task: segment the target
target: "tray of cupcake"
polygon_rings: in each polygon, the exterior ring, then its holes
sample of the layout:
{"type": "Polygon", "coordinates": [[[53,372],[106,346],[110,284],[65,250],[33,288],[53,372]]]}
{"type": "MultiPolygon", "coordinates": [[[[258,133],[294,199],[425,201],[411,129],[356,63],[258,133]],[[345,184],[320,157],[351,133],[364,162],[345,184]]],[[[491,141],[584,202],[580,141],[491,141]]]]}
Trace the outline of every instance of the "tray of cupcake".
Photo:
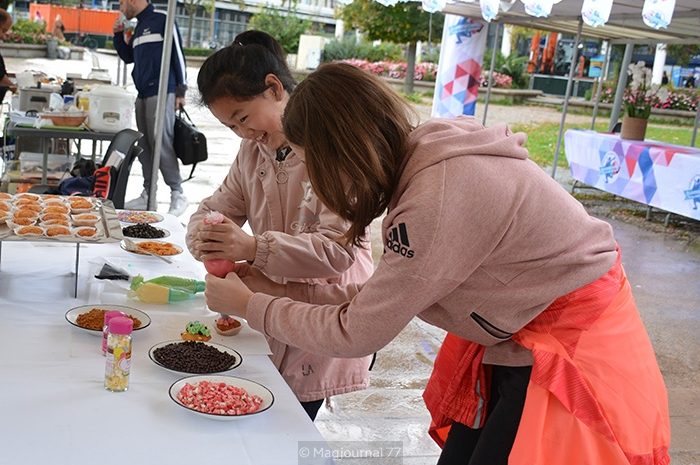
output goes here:
{"type": "Polygon", "coordinates": [[[49,195],[43,195],[31,193],[22,193],[16,194],[0,193],[0,241],[47,241],[104,243],[121,241],[123,237],[122,230],[115,210],[111,201],[88,197],[49,195]]]}

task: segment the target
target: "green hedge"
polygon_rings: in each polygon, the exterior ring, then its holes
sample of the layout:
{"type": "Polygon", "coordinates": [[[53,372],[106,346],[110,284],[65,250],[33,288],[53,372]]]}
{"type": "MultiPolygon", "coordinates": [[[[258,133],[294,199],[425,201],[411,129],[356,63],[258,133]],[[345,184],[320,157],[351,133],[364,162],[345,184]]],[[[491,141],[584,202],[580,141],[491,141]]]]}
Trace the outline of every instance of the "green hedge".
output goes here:
{"type": "Polygon", "coordinates": [[[208,48],[184,48],[184,54],[187,56],[208,56],[214,53],[214,50],[212,50],[208,48]]]}
{"type": "Polygon", "coordinates": [[[4,43],[31,44],[46,44],[46,40],[52,36],[45,31],[45,23],[39,23],[23,19],[18,19],[12,26],[3,39],[4,43]]]}
{"type": "Polygon", "coordinates": [[[347,36],[340,40],[334,40],[330,42],[324,47],[322,61],[327,62],[344,60],[349,59],[356,59],[365,60],[369,62],[388,61],[399,61],[403,59],[404,55],[403,47],[399,45],[391,43],[382,43],[376,46],[369,42],[356,42],[355,36],[347,36]]]}

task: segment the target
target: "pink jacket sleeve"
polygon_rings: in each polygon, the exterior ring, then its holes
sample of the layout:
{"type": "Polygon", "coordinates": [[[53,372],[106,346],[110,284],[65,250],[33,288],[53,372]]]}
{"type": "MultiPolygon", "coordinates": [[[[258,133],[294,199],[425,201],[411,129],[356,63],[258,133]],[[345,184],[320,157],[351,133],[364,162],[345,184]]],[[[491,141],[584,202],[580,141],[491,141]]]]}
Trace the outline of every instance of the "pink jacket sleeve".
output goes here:
{"type": "Polygon", "coordinates": [[[324,206],[319,216],[320,224],[316,232],[293,235],[277,231],[268,231],[256,236],[257,246],[255,259],[253,265],[271,276],[282,276],[292,279],[317,278],[335,278],[342,274],[352,266],[356,259],[357,251],[354,247],[345,246],[338,242],[350,225],[331,212],[324,206]]]}
{"type": "Polygon", "coordinates": [[[289,298],[279,298],[257,293],[251,298],[247,310],[247,319],[250,326],[289,345],[293,345],[307,351],[335,357],[360,357],[374,353],[389,343],[410,321],[414,316],[434,304],[439,295],[449,292],[450,287],[456,287],[456,283],[443,281],[440,286],[419,277],[406,275],[389,267],[383,260],[372,277],[354,298],[339,305],[333,304],[352,293],[352,285],[332,286],[333,292],[318,291],[313,289],[330,287],[325,285],[308,285],[311,290],[306,296],[310,300],[327,298],[331,305],[316,305],[294,301],[289,298]]]}
{"type": "Polygon", "coordinates": [[[316,304],[327,304],[340,305],[352,299],[359,291],[364,283],[330,284],[313,284],[294,282],[288,282],[286,285],[286,296],[292,300],[302,302],[316,304]]]}

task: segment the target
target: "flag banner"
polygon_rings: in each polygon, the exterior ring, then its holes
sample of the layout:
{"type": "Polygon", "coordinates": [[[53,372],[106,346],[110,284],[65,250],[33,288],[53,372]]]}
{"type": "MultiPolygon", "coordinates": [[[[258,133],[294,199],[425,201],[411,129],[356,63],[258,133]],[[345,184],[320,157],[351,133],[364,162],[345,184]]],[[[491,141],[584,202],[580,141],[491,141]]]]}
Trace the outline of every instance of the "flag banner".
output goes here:
{"type": "Polygon", "coordinates": [[[432,117],[456,117],[462,115],[474,115],[480,82],[483,58],[487,36],[487,29],[484,23],[472,19],[446,13],[432,111],[432,117]]]}

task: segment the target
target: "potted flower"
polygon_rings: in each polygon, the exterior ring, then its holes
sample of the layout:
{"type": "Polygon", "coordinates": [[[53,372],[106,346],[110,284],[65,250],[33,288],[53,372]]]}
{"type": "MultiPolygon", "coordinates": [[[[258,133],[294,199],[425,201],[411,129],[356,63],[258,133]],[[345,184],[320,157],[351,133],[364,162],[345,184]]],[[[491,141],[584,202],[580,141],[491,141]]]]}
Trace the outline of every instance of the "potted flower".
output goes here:
{"type": "Polygon", "coordinates": [[[629,86],[625,91],[624,100],[626,110],[626,114],[623,118],[621,134],[621,139],[638,140],[644,140],[648,119],[650,115],[653,102],[655,97],[664,102],[668,97],[668,90],[656,84],[651,85],[651,70],[645,67],[645,63],[640,61],[635,64],[629,64],[627,73],[631,78],[629,86]]]}

